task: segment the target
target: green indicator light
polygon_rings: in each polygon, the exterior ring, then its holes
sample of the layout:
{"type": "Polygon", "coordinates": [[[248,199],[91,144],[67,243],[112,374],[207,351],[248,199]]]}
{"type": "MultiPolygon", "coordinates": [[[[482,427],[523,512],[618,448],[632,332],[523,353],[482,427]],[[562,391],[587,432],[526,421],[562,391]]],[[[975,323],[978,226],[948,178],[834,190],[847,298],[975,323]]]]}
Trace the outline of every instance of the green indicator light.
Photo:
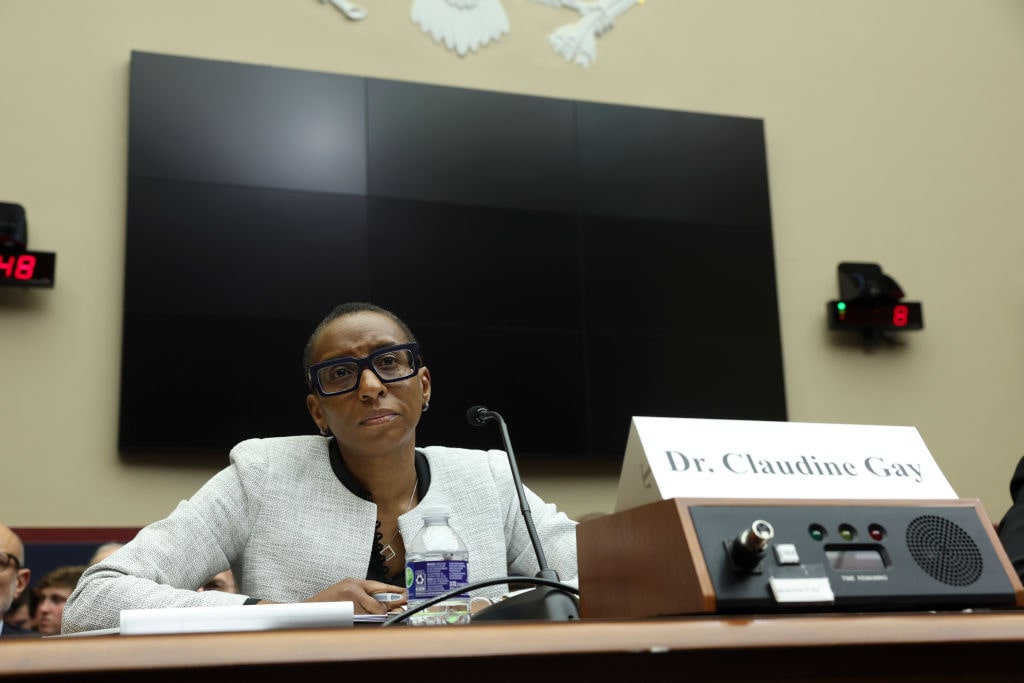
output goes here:
{"type": "Polygon", "coordinates": [[[820,526],[814,525],[809,529],[809,533],[812,539],[816,541],[821,541],[825,535],[824,530],[820,526]]]}
{"type": "Polygon", "coordinates": [[[842,301],[839,301],[836,305],[837,310],[841,312],[846,310],[846,303],[842,301]]]}

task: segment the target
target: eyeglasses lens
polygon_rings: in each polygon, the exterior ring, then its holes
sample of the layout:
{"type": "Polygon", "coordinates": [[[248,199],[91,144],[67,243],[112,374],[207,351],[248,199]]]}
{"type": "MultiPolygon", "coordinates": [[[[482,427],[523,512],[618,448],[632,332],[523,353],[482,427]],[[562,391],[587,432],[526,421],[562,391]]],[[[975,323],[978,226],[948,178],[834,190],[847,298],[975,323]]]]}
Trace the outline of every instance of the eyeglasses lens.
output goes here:
{"type": "Polygon", "coordinates": [[[385,383],[399,381],[413,376],[416,371],[415,355],[411,349],[383,349],[364,359],[359,360],[334,363],[321,368],[317,372],[317,379],[322,392],[327,395],[347,392],[356,388],[363,368],[370,367],[378,378],[385,383]]]}

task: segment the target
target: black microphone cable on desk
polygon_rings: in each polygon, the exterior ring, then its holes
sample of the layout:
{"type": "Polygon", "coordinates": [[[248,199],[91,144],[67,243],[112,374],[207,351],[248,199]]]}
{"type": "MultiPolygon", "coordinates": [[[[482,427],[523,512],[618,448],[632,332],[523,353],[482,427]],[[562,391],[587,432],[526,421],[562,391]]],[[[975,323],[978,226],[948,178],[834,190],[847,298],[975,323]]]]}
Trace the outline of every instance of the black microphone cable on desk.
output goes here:
{"type": "MultiPolygon", "coordinates": [[[[474,590],[503,583],[516,583],[531,584],[553,588],[578,596],[579,590],[572,586],[556,581],[538,577],[516,576],[508,576],[499,578],[476,581],[456,588],[431,598],[409,609],[388,618],[382,623],[382,627],[406,621],[409,617],[438,603],[474,590]]],[[[495,605],[501,605],[502,600],[482,610],[482,613],[495,605]]],[[[472,615],[469,621],[473,621],[472,615]]]]}

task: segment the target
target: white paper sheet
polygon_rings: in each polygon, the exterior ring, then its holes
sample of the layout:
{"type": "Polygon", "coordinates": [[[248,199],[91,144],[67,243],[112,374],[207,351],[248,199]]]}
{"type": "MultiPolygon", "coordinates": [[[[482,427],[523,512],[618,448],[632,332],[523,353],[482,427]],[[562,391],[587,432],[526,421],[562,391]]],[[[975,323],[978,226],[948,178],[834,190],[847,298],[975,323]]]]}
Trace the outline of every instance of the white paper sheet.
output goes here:
{"type": "Polygon", "coordinates": [[[125,635],[246,631],[259,631],[285,629],[351,627],[355,621],[353,603],[349,601],[336,602],[181,608],[141,609],[122,610],[120,617],[120,634],[125,635]]]}

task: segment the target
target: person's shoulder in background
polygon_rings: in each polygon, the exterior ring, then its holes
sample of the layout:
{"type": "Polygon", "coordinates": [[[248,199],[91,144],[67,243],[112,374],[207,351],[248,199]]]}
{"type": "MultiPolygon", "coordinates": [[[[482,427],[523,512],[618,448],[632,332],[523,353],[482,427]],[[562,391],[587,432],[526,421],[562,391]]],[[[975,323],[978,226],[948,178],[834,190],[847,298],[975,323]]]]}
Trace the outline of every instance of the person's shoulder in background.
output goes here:
{"type": "Polygon", "coordinates": [[[1010,481],[1009,489],[1011,494],[1012,504],[998,524],[998,536],[1008,556],[1019,576],[1024,578],[1024,456],[1019,461],[1010,481]]]}
{"type": "Polygon", "coordinates": [[[33,637],[42,637],[42,633],[8,624],[4,624],[2,630],[0,633],[0,638],[33,637]]]}

